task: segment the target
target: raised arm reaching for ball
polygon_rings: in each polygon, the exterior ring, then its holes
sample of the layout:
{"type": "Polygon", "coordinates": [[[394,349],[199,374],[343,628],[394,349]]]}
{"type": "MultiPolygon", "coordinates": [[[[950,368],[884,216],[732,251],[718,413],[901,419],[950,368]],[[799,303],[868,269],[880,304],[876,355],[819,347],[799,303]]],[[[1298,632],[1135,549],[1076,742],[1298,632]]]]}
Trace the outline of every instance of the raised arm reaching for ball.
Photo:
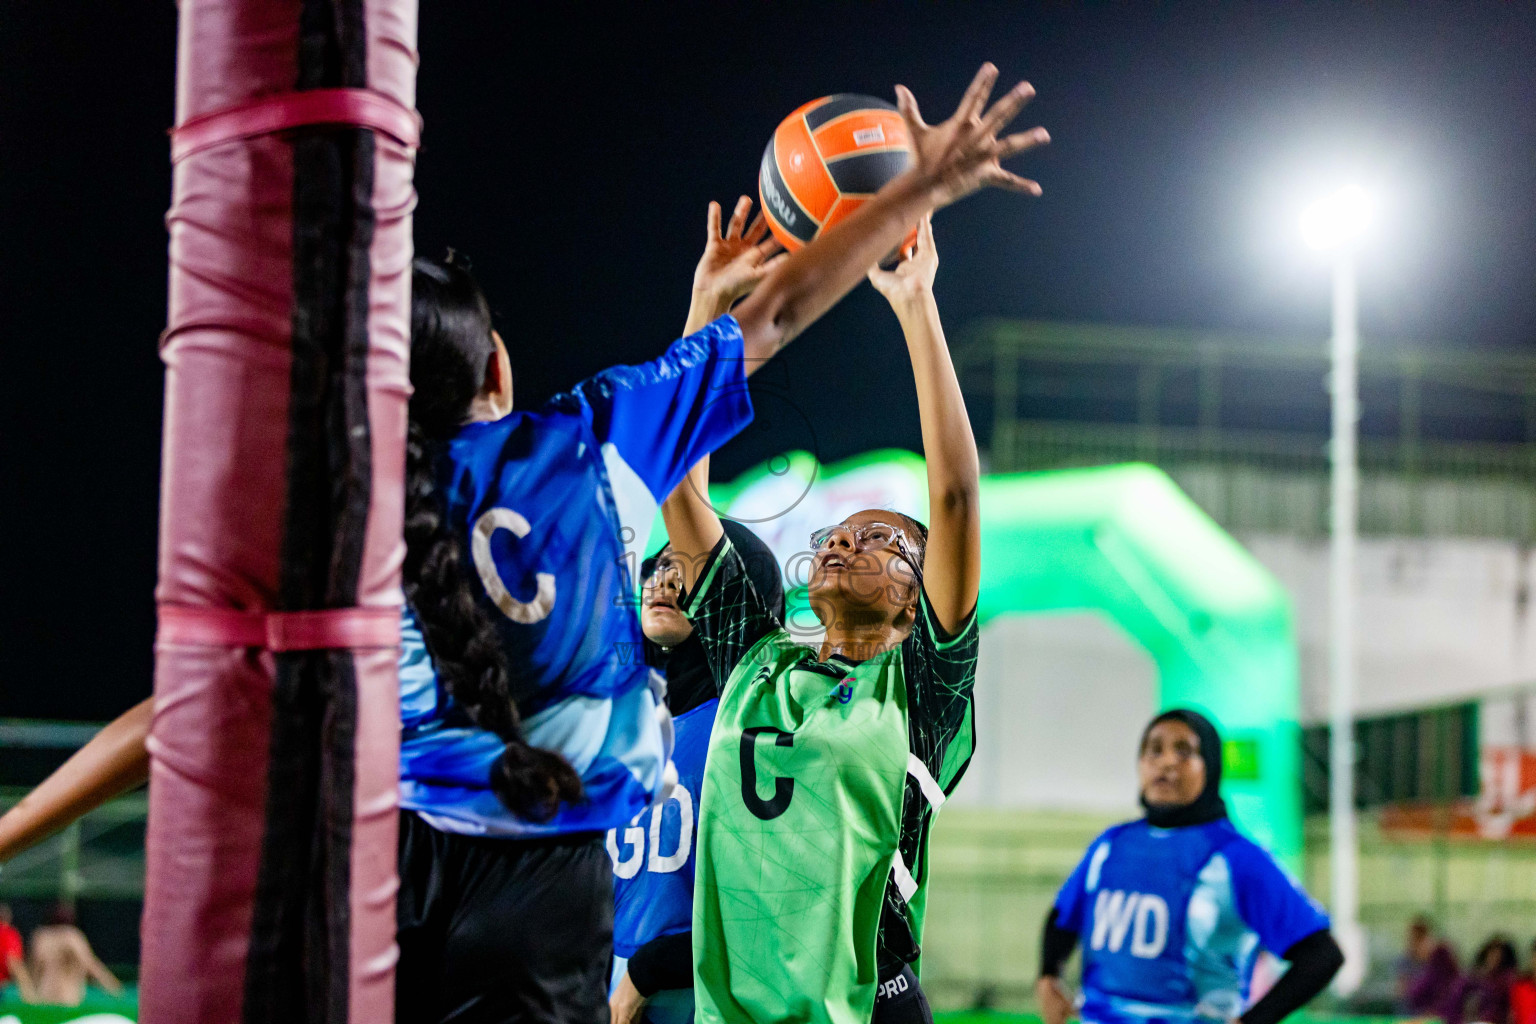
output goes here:
{"type": "Polygon", "coordinates": [[[987,186],[1040,195],[1040,185],[1003,169],[1001,161],[1050,141],[1043,127],[1001,137],[997,137],[1035,93],[1031,84],[1022,81],[988,108],[998,71],[990,62],[980,68],[952,116],[938,125],[926,125],[910,90],[896,86],[898,106],[911,136],[912,165],[853,214],[803,249],[778,261],[757,289],[733,311],[742,330],[748,375],[839,301],[928,214],[987,186]]]}

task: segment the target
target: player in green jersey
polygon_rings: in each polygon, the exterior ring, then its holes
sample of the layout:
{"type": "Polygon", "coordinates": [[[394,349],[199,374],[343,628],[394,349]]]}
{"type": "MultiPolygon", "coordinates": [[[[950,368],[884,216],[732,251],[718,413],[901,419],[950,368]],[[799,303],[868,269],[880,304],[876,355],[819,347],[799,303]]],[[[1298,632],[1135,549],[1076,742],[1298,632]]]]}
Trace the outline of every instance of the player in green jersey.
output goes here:
{"type": "MultiPolygon", "coordinates": [[[[700,496],[663,507],[672,548],[686,565],[686,610],[718,680],[726,679],[709,748],[698,821],[694,919],[695,991],[698,1021],[804,1021],[867,1024],[881,998],[913,989],[924,913],[927,841],[934,814],[959,780],[973,752],[972,698],[976,657],[980,549],[978,455],[931,291],[937,265],[931,223],[924,219],[915,251],[893,271],[873,270],[869,278],[893,306],[903,327],[916,379],[929,486],[931,529],[900,512],[867,509],[816,533],[808,598],[826,633],[818,649],[798,642],[755,589],[714,513],[700,496]]],[[[829,367],[830,378],[858,372],[847,365],[829,367]]]]}

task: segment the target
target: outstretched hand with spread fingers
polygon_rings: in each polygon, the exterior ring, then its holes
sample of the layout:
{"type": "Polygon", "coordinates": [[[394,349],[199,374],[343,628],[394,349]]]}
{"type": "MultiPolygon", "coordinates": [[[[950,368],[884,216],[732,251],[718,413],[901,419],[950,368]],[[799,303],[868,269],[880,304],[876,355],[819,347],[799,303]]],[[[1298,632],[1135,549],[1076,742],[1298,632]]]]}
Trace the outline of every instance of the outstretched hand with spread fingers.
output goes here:
{"type": "Polygon", "coordinates": [[[711,202],[708,209],[706,247],[696,268],[694,279],[694,293],[720,303],[725,309],[734,301],[750,293],[779,260],[773,255],[782,247],[768,232],[768,225],[760,212],[748,227],[747,218],[753,206],[751,198],[744,195],[738,199],[732,216],[723,233],[721,225],[722,211],[719,203],[711,202]]]}
{"type": "Polygon", "coordinates": [[[896,86],[897,104],[911,137],[914,170],[929,187],[936,208],[943,207],[984,187],[997,187],[1034,195],[1042,193],[1038,183],[1005,170],[1000,162],[1049,141],[1049,134],[1041,127],[1001,137],[997,137],[1036,92],[1028,82],[1020,82],[988,108],[987,104],[999,73],[995,66],[988,62],[978,71],[952,117],[934,126],[924,122],[913,94],[904,86],[896,86]]]}

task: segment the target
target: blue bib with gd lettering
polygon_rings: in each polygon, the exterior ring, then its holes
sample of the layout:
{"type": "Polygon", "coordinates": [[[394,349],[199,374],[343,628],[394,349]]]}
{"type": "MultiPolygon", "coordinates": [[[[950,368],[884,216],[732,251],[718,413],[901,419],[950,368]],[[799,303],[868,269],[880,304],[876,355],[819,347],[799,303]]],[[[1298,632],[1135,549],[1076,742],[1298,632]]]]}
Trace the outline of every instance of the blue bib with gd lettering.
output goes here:
{"type": "Polygon", "coordinates": [[[627,825],[609,830],[606,844],[614,865],[615,914],[614,951],[616,956],[628,959],[644,944],[663,935],[685,932],[692,928],[695,863],[695,829],[707,751],[719,701],[714,698],[674,719],[674,760],[679,782],[665,803],[640,813],[627,825]]]}

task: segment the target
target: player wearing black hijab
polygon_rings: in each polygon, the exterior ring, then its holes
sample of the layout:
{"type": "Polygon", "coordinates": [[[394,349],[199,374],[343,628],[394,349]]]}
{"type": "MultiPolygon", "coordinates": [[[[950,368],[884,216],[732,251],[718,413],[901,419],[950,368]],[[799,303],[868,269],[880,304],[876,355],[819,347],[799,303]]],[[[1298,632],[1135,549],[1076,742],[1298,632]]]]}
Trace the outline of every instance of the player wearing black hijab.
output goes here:
{"type": "Polygon", "coordinates": [[[1178,708],[1156,716],[1142,734],[1138,762],[1144,818],[1115,826],[1095,840],[1059,894],[1046,920],[1038,992],[1045,1024],[1063,1024],[1073,1007],[1059,979],[1062,967],[1080,941],[1083,947],[1082,1019],[1093,1024],[1144,1024],[1149,1018],[1168,1022],[1237,1021],[1241,1024],[1276,1024],[1321,991],[1344,962],[1325,914],[1261,847],[1237,832],[1220,795],[1222,744],[1214,724],[1197,712],[1178,708]],[[1255,956],[1261,946],[1291,962],[1290,969],[1262,999],[1248,1007],[1249,983],[1255,956]]]}

